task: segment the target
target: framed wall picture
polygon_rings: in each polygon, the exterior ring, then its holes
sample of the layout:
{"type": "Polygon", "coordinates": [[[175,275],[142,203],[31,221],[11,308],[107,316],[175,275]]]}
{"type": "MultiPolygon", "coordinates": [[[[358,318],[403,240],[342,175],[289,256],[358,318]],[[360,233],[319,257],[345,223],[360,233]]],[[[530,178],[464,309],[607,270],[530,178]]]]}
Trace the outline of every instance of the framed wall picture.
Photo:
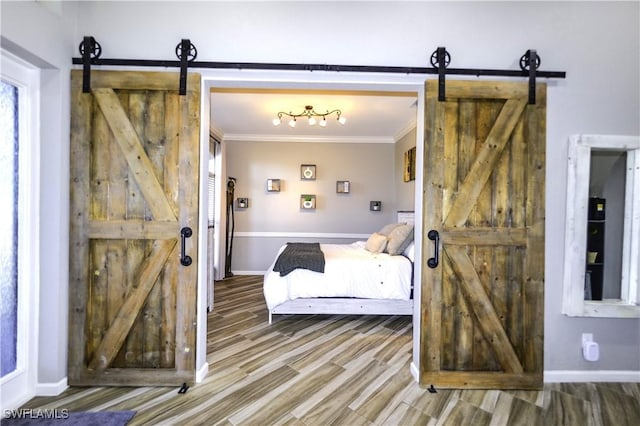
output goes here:
{"type": "Polygon", "coordinates": [[[304,210],[312,210],[316,208],[316,195],[312,194],[302,194],[300,200],[300,208],[304,210]]]}
{"type": "Polygon", "coordinates": [[[302,164],[301,167],[301,180],[315,180],[316,178],[316,165],[308,164],[302,164]]]}
{"type": "Polygon", "coordinates": [[[414,180],[415,180],[416,156],[416,147],[413,147],[404,153],[404,182],[408,182],[414,180]]]}
{"type": "Polygon", "coordinates": [[[350,193],[350,186],[351,186],[349,181],[337,181],[336,184],[336,192],[339,193],[350,193]]]}
{"type": "Polygon", "coordinates": [[[280,192],[281,190],[281,180],[279,179],[267,179],[267,191],[270,192],[280,192]]]}

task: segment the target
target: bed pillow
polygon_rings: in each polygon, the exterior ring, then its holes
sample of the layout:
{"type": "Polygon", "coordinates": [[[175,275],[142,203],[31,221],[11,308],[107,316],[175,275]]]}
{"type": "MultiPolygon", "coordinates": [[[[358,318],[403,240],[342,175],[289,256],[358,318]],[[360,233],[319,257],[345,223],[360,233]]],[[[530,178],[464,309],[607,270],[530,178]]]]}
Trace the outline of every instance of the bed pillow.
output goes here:
{"type": "Polygon", "coordinates": [[[392,231],[396,228],[404,224],[405,223],[393,223],[386,225],[380,230],[377,233],[382,235],[389,236],[392,231]]]}
{"type": "Polygon", "coordinates": [[[365,245],[365,249],[373,253],[380,253],[384,251],[387,245],[387,236],[374,232],[368,239],[365,245]]]}
{"type": "Polygon", "coordinates": [[[403,252],[403,255],[408,258],[411,262],[415,262],[415,242],[411,241],[403,252]]]}
{"type": "Polygon", "coordinates": [[[414,236],[413,232],[414,228],[412,224],[402,224],[391,231],[388,237],[387,247],[385,251],[391,255],[398,255],[402,254],[407,247],[413,240],[414,236]]]}

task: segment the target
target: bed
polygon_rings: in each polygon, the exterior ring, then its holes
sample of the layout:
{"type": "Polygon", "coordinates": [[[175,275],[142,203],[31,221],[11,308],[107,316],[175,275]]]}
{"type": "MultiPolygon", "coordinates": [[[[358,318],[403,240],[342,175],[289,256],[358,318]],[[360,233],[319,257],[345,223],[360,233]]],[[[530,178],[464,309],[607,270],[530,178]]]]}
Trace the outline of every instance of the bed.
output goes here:
{"type": "Polygon", "coordinates": [[[322,272],[301,268],[283,272],[274,271],[288,245],[282,246],[270,267],[264,275],[264,293],[269,315],[269,325],[276,314],[342,314],[375,315],[413,315],[412,289],[413,273],[413,223],[412,223],[401,222],[390,224],[372,234],[367,241],[359,241],[349,244],[317,244],[324,255],[324,267],[322,272]],[[398,241],[397,235],[400,230],[403,238],[402,244],[391,244],[398,241]]]}

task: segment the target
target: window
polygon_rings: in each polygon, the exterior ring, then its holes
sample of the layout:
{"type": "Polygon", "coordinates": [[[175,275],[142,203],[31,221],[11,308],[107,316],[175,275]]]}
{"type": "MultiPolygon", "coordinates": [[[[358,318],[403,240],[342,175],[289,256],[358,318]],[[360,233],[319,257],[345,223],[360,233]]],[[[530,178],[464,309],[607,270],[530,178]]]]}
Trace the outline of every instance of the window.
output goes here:
{"type": "Polygon", "coordinates": [[[18,106],[19,96],[18,87],[1,79],[0,81],[0,202],[5,208],[0,209],[0,336],[0,377],[4,377],[16,370],[17,366],[18,281],[18,198],[19,176],[18,172],[19,126],[18,106]]]}
{"type": "MultiPolygon", "coordinates": [[[[572,316],[615,317],[640,317],[640,299],[638,295],[640,268],[640,137],[604,135],[579,135],[570,138],[568,169],[565,250],[565,264],[563,302],[563,313],[572,316]],[[600,250],[595,250],[592,233],[607,232],[606,216],[590,215],[590,207],[606,211],[606,199],[598,197],[589,198],[596,183],[590,170],[595,161],[607,161],[608,157],[612,163],[624,163],[623,177],[624,185],[617,185],[622,193],[620,202],[621,210],[620,221],[621,237],[619,241],[600,243],[600,250]],[[617,289],[604,294],[601,300],[590,300],[591,281],[603,279],[597,267],[607,263],[607,259],[620,261],[620,274],[613,274],[617,289]],[[606,252],[611,245],[622,246],[620,254],[611,259],[606,252]]],[[[598,166],[601,171],[608,167],[598,166]]]]}

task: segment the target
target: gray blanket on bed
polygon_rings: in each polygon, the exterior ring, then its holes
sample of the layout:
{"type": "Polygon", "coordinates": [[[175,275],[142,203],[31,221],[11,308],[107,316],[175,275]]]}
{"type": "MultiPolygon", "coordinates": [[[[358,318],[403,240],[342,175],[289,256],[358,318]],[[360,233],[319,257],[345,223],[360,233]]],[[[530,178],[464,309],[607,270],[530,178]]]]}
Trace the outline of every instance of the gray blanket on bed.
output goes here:
{"type": "Polygon", "coordinates": [[[319,243],[287,243],[287,245],[276,260],[273,271],[279,272],[280,276],[285,276],[296,269],[305,269],[317,272],[324,273],[325,259],[319,243]]]}

